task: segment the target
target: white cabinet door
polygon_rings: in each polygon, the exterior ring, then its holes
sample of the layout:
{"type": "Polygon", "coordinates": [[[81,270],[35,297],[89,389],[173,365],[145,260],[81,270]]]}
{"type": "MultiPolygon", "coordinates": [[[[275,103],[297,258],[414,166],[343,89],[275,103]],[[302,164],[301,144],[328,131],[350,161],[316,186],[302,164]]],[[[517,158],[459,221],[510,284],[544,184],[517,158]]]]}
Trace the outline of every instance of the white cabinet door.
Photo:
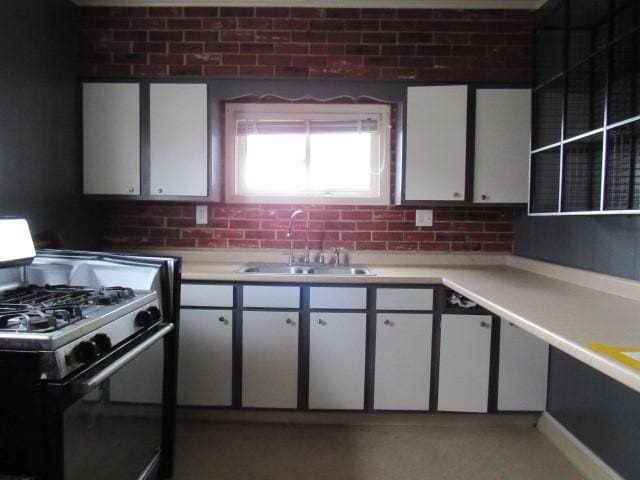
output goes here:
{"type": "Polygon", "coordinates": [[[310,316],[309,403],[310,409],[349,409],[360,410],[364,408],[365,348],[366,328],[366,315],[362,313],[337,313],[313,312],[310,316]]]}
{"type": "Polygon", "coordinates": [[[491,329],[491,315],[460,315],[444,314],[441,318],[441,332],[438,401],[438,410],[443,411],[476,412],[486,412],[488,407],[488,394],[490,359],[491,329]]]}
{"type": "Polygon", "coordinates": [[[243,316],[242,339],[242,407],[289,408],[296,408],[298,387],[298,341],[299,313],[287,312],[257,311],[244,311],[243,316]]]}
{"type": "Polygon", "coordinates": [[[527,89],[478,89],[476,93],[475,155],[474,172],[474,202],[489,203],[527,203],[528,195],[528,176],[531,111],[531,91],[527,89]]]}
{"type": "Polygon", "coordinates": [[[464,200],[467,150],[467,86],[463,85],[448,86],[409,87],[407,99],[407,130],[405,170],[404,174],[405,186],[405,200],[464,200]]]}
{"type": "Polygon", "coordinates": [[[206,196],[208,188],[208,157],[207,84],[151,84],[150,89],[150,195],[206,196]]]}
{"type": "Polygon", "coordinates": [[[432,331],[432,314],[402,314],[377,314],[376,331],[374,409],[391,410],[429,410],[429,404],[432,331]]]}
{"type": "Polygon", "coordinates": [[[107,194],[140,195],[140,104],[139,85],[134,83],[84,83],[83,88],[83,191],[87,194],[107,194]]]}
{"type": "Polygon", "coordinates": [[[498,394],[498,410],[520,411],[543,411],[546,407],[547,379],[548,367],[548,344],[542,340],[511,324],[501,319],[498,394]]]}
{"type": "Polygon", "coordinates": [[[223,406],[230,406],[232,401],[232,312],[228,310],[181,309],[179,344],[178,392],[178,405],[223,406]]]}

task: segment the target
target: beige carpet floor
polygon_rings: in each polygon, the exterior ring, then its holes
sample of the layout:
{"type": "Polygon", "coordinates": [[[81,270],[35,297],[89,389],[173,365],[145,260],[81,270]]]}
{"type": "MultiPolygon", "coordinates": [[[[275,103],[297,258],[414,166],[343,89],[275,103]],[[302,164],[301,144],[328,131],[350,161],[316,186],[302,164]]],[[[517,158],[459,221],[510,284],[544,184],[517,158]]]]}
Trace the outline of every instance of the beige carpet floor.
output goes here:
{"type": "Polygon", "coordinates": [[[333,425],[314,423],[324,420],[320,417],[305,418],[306,423],[272,423],[256,422],[254,418],[231,422],[214,419],[182,419],[178,425],[176,469],[175,480],[427,480],[580,480],[584,479],[556,448],[548,442],[534,426],[535,417],[463,416],[444,416],[426,417],[424,422],[416,422],[409,417],[379,417],[371,421],[375,415],[350,425],[333,425]]]}

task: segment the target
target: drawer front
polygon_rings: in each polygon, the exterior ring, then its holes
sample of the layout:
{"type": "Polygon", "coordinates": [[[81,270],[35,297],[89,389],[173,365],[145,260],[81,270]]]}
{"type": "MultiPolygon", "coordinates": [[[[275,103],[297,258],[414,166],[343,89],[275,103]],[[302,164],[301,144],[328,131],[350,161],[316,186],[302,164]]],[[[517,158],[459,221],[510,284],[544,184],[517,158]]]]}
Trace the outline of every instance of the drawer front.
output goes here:
{"type": "Polygon", "coordinates": [[[181,306],[199,306],[222,307],[233,307],[233,285],[194,284],[181,284],[181,306]]]}
{"type": "Polygon", "coordinates": [[[344,309],[366,309],[366,288],[360,287],[346,287],[342,288],[336,287],[310,287],[310,308],[317,308],[344,309]]]}
{"type": "Polygon", "coordinates": [[[433,289],[414,289],[392,288],[378,288],[377,293],[376,308],[379,310],[433,310],[433,289]]]}
{"type": "Polygon", "coordinates": [[[293,286],[243,286],[243,307],[283,308],[300,308],[300,288],[293,286]]]}

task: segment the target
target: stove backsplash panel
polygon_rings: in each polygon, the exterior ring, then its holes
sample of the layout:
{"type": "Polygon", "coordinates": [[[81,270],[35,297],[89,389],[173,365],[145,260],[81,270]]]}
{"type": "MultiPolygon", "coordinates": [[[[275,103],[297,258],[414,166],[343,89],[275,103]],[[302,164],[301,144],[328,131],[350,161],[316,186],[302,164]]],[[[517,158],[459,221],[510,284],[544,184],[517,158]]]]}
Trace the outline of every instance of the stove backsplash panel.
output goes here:
{"type": "MultiPolygon", "coordinates": [[[[196,225],[195,205],[175,202],[103,202],[101,206],[103,231],[102,238],[104,248],[121,249],[143,247],[198,248],[254,248],[289,249],[289,240],[285,237],[290,215],[298,208],[303,209],[309,221],[310,248],[317,250],[321,247],[327,250],[334,246],[348,250],[458,252],[512,252],[513,220],[519,213],[520,209],[499,207],[433,207],[434,222],[432,227],[415,227],[415,207],[387,207],[340,205],[276,205],[208,204],[208,224],[196,225]]],[[[298,250],[304,247],[306,216],[297,216],[293,224],[294,246],[298,250]]]]}

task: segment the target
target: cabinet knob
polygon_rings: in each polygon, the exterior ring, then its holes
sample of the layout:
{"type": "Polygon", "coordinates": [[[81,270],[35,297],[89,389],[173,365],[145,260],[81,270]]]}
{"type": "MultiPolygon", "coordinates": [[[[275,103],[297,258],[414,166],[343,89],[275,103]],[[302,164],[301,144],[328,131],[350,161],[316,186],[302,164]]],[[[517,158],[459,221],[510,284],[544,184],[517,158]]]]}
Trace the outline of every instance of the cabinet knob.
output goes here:
{"type": "Polygon", "coordinates": [[[291,318],[287,318],[285,322],[288,325],[293,325],[294,323],[292,319],[291,318]]]}
{"type": "Polygon", "coordinates": [[[486,328],[491,328],[491,324],[487,322],[483,321],[481,321],[480,324],[481,327],[486,328]]]}
{"type": "Polygon", "coordinates": [[[489,200],[489,196],[484,194],[482,196],[481,194],[481,199],[484,200],[489,200]]]}
{"type": "Polygon", "coordinates": [[[385,319],[383,323],[386,325],[391,326],[395,325],[394,324],[391,320],[387,319],[385,319]]]}
{"type": "Polygon", "coordinates": [[[228,322],[226,318],[222,316],[221,315],[218,319],[218,321],[226,325],[227,323],[228,325],[228,322]]]}
{"type": "Polygon", "coordinates": [[[317,324],[323,326],[327,325],[327,322],[324,320],[320,318],[317,320],[317,324]]]}
{"type": "Polygon", "coordinates": [[[459,192],[454,192],[453,195],[455,198],[459,198],[461,197],[461,193],[459,192]]]}
{"type": "Polygon", "coordinates": [[[133,188],[135,187],[128,187],[128,189],[127,189],[129,193],[133,193],[135,189],[133,188]]]}
{"type": "Polygon", "coordinates": [[[160,194],[163,193],[163,188],[159,187],[155,190],[160,194]]]}

